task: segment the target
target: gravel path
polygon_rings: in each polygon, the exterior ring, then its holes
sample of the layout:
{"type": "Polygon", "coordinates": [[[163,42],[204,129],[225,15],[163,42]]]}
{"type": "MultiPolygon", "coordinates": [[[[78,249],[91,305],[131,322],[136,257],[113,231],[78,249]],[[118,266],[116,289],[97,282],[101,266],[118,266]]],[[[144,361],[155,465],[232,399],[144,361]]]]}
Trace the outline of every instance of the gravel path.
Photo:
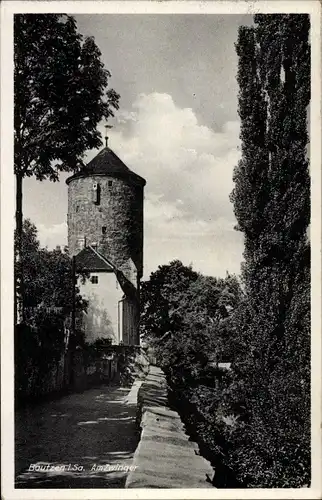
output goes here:
{"type": "Polygon", "coordinates": [[[15,444],[16,488],[123,488],[139,438],[135,425],[136,405],[131,403],[133,398],[128,398],[129,389],[110,387],[104,387],[97,389],[91,389],[82,393],[69,395],[54,401],[38,404],[32,407],[22,409],[17,412],[15,424],[16,440],[15,444]]]}

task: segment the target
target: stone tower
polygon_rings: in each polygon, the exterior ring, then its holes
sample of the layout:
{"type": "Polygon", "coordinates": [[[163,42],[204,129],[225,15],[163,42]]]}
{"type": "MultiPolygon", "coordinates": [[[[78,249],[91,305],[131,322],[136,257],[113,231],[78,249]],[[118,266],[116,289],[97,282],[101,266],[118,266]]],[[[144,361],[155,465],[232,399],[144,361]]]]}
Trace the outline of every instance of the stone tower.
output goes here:
{"type": "Polygon", "coordinates": [[[101,337],[111,337],[114,343],[139,344],[138,324],[139,318],[139,290],[143,269],[143,194],[146,181],[141,177],[130,170],[115,154],[110,148],[106,147],[81,170],[67,179],[68,191],[68,244],[71,257],[75,257],[77,270],[86,270],[90,275],[90,279],[83,284],[79,281],[80,291],[89,301],[88,313],[84,315],[84,327],[88,341],[101,337]]]}

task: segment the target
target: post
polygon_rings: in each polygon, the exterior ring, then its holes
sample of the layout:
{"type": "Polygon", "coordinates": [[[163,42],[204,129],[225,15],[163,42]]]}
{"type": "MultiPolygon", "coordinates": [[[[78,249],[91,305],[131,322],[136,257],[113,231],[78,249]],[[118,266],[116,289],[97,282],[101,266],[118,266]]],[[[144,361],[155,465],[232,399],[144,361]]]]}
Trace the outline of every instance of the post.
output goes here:
{"type": "Polygon", "coordinates": [[[22,251],[23,225],[22,202],[22,188],[23,176],[16,174],[16,214],[15,212],[16,225],[14,251],[14,259],[15,263],[14,276],[14,325],[24,322],[24,301],[23,278],[22,251]]]}
{"type": "Polygon", "coordinates": [[[123,298],[118,301],[118,344],[119,344],[124,341],[123,336],[123,310],[124,298],[123,298]]]}
{"type": "Polygon", "coordinates": [[[74,341],[75,343],[76,335],[76,259],[74,255],[72,258],[72,312],[71,325],[71,329],[74,341]]]}

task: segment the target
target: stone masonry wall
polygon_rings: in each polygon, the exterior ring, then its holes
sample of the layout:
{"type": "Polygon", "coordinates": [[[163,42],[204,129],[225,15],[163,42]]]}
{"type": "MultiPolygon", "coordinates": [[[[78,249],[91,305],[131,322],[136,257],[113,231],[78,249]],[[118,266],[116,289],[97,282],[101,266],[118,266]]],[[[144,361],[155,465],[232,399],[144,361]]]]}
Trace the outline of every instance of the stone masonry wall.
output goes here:
{"type": "Polygon", "coordinates": [[[190,440],[178,413],[169,408],[167,394],[167,384],[165,376],[161,369],[151,365],[149,373],[139,389],[137,397],[137,422],[141,429],[140,441],[133,458],[133,469],[127,477],[125,488],[212,488],[210,480],[213,475],[213,469],[210,463],[199,454],[198,445],[190,440]]]}
{"type": "Polygon", "coordinates": [[[19,367],[15,371],[15,402],[17,406],[46,398],[50,399],[68,392],[72,393],[85,390],[94,386],[113,383],[129,387],[135,379],[143,379],[149,371],[149,361],[143,349],[136,346],[126,346],[118,345],[99,350],[89,346],[84,349],[64,352],[59,359],[45,370],[41,371],[34,359],[24,359],[24,363],[20,362],[19,367]]]}
{"type": "Polygon", "coordinates": [[[94,175],[90,177],[78,178],[71,181],[68,187],[68,244],[71,257],[81,250],[81,239],[86,237],[86,245],[97,243],[97,248],[106,258],[111,260],[120,270],[124,270],[126,276],[129,260],[132,259],[138,272],[138,279],[142,276],[143,258],[143,188],[129,183],[122,179],[114,177],[94,175]],[[100,204],[95,204],[93,200],[93,183],[100,184],[100,204]],[[102,233],[105,226],[105,234],[102,233]]]}

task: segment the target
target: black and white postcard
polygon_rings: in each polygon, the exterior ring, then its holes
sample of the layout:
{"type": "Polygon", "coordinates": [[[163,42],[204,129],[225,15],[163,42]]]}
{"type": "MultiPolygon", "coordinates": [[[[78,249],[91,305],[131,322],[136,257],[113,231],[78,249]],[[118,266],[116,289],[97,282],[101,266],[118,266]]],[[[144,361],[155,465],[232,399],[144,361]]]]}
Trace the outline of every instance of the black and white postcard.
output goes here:
{"type": "Polygon", "coordinates": [[[70,499],[321,498],[321,72],[321,4],[317,1],[70,1],[6,1],[1,5],[1,221],[2,487],[4,500],[70,499]]]}

